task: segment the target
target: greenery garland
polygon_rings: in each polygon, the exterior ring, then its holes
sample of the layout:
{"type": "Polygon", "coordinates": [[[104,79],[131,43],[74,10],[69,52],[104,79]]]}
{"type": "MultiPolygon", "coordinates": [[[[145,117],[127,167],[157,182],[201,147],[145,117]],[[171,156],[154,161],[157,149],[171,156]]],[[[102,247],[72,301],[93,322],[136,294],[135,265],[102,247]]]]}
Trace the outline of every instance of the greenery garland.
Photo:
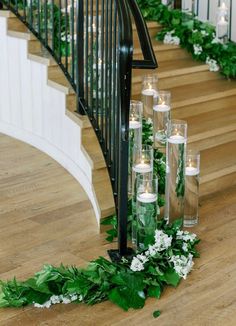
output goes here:
{"type": "Polygon", "coordinates": [[[215,27],[208,23],[199,21],[195,16],[191,18],[180,10],[174,9],[162,4],[160,0],[137,0],[137,1],[145,19],[149,21],[156,21],[163,25],[162,31],[157,34],[157,40],[164,40],[166,35],[179,40],[181,46],[189,51],[192,55],[194,59],[203,61],[209,64],[211,70],[215,71],[219,69],[224,76],[228,78],[236,78],[236,45],[233,41],[228,41],[227,44],[223,44],[216,38],[215,27]]]}
{"type": "MultiPolygon", "coordinates": [[[[80,303],[84,303],[91,305],[101,302],[105,300],[109,300],[125,310],[130,308],[138,309],[143,307],[147,298],[152,297],[159,298],[165,286],[170,285],[176,287],[182,278],[186,278],[193,266],[193,258],[199,256],[195,246],[200,242],[195,235],[186,231],[181,231],[182,221],[177,219],[171,226],[163,220],[158,222],[157,229],[153,241],[149,245],[147,250],[139,253],[129,261],[124,259],[119,263],[113,263],[102,257],[90,262],[86,268],[76,268],[75,266],[65,267],[62,264],[59,268],[51,265],[46,265],[30,279],[21,282],[14,279],[6,282],[0,281],[0,307],[19,307],[32,304],[36,307],[41,308],[49,308],[52,304],[63,303],[67,304],[71,302],[80,303]]],[[[155,311],[153,316],[158,317],[161,312],[155,311]]]]}

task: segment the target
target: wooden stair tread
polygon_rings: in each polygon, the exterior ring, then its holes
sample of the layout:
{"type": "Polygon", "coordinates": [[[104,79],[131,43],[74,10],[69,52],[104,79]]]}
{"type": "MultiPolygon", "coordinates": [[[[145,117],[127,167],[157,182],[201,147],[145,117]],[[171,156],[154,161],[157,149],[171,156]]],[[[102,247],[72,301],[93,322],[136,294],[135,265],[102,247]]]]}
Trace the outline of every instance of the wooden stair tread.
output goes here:
{"type": "Polygon", "coordinates": [[[72,87],[62,71],[59,66],[51,66],[53,67],[48,67],[48,85],[49,85],[58,89],[62,91],[66,94],[74,93],[74,91],[72,87]]]}
{"type": "Polygon", "coordinates": [[[106,166],[105,160],[96,135],[92,127],[91,128],[83,129],[82,132],[82,145],[86,151],[90,159],[92,167],[94,170],[102,168],[106,166]]]}
{"type": "Polygon", "coordinates": [[[101,218],[103,218],[114,214],[115,212],[115,207],[113,193],[110,181],[110,178],[106,167],[101,169],[94,171],[93,176],[93,184],[96,194],[97,199],[99,203],[99,206],[101,210],[101,218]]]}
{"type": "Polygon", "coordinates": [[[207,150],[201,152],[201,184],[208,182],[220,177],[236,172],[236,140],[229,143],[217,146],[207,150]]]}
{"type": "Polygon", "coordinates": [[[232,106],[228,108],[222,108],[222,110],[218,110],[204,113],[196,116],[190,117],[186,119],[188,123],[188,142],[190,143],[204,138],[216,136],[217,135],[226,133],[231,131],[236,130],[236,108],[232,106]]]}
{"type": "Polygon", "coordinates": [[[229,81],[221,79],[219,80],[214,80],[182,86],[176,87],[170,89],[172,96],[173,101],[172,104],[172,108],[176,108],[187,105],[198,103],[209,100],[221,98],[227,96],[236,95],[236,81],[229,81]]]}
{"type": "Polygon", "coordinates": [[[159,79],[167,77],[170,77],[178,75],[182,75],[201,71],[209,71],[208,65],[194,61],[190,58],[185,58],[187,59],[174,60],[170,60],[164,61],[159,64],[158,70],[147,70],[149,69],[140,70],[134,69],[132,75],[133,75],[132,82],[134,83],[141,82],[143,76],[147,74],[157,74],[159,79]]]}

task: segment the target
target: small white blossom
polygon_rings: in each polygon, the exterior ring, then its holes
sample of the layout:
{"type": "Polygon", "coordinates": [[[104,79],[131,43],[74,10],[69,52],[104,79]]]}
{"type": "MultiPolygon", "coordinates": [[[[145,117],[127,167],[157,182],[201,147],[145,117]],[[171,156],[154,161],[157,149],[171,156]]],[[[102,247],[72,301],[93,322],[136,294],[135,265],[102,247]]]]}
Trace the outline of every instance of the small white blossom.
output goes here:
{"type": "Polygon", "coordinates": [[[166,234],[161,230],[156,230],[155,233],[155,245],[158,249],[158,251],[162,251],[169,248],[171,246],[172,240],[172,236],[169,236],[166,234]]]}
{"type": "Polygon", "coordinates": [[[67,304],[71,303],[71,300],[67,297],[62,297],[62,302],[63,304],[67,304]]]}
{"type": "Polygon", "coordinates": [[[174,31],[170,31],[172,32],[168,32],[165,34],[164,41],[163,39],[164,44],[168,44],[179,45],[180,43],[180,38],[176,36],[173,36],[174,31]]]}
{"type": "Polygon", "coordinates": [[[51,295],[50,301],[51,299],[51,304],[56,304],[61,302],[60,296],[54,295],[52,297],[51,295]]]}
{"type": "Polygon", "coordinates": [[[150,118],[149,117],[146,121],[147,124],[152,125],[153,124],[153,120],[150,118]]]}
{"type": "Polygon", "coordinates": [[[191,271],[194,264],[193,259],[193,255],[191,254],[189,254],[187,258],[183,255],[179,256],[179,255],[171,257],[170,262],[172,262],[174,266],[174,268],[177,274],[185,279],[190,271],[191,271]]]}
{"type": "MultiPolygon", "coordinates": [[[[72,294],[71,296],[70,294],[70,298],[71,302],[76,301],[78,299],[78,295],[76,294],[72,294]]],[[[80,299],[80,301],[81,301],[81,300],[80,299]]]]}
{"type": "Polygon", "coordinates": [[[148,137],[150,141],[153,141],[153,135],[152,135],[148,137]]]}
{"type": "Polygon", "coordinates": [[[182,250],[186,252],[188,251],[188,245],[185,241],[182,246],[182,250]]]}
{"type": "Polygon", "coordinates": [[[219,71],[219,65],[218,65],[216,60],[212,59],[209,58],[211,57],[207,57],[206,61],[206,65],[207,63],[209,67],[209,70],[214,72],[219,71]]]}
{"type": "Polygon", "coordinates": [[[204,37],[209,35],[210,34],[205,31],[206,30],[201,30],[201,33],[203,37],[204,37]]]}
{"type": "Polygon", "coordinates": [[[135,272],[138,271],[140,271],[144,269],[143,263],[136,257],[133,257],[131,264],[130,269],[135,272]]]}
{"type": "Polygon", "coordinates": [[[137,257],[144,265],[148,260],[148,259],[145,255],[141,254],[137,255],[137,257]]]}
{"type": "Polygon", "coordinates": [[[200,55],[201,54],[203,50],[201,46],[199,44],[195,44],[193,45],[194,49],[194,54],[196,55],[200,55]]]}
{"type": "Polygon", "coordinates": [[[51,300],[50,299],[43,304],[34,303],[34,307],[39,308],[48,308],[46,309],[50,308],[51,304],[51,300]]]}
{"type": "Polygon", "coordinates": [[[188,232],[189,231],[184,231],[178,230],[176,234],[176,239],[185,241],[186,242],[191,241],[189,242],[193,243],[197,236],[196,235],[196,234],[188,232]]]}

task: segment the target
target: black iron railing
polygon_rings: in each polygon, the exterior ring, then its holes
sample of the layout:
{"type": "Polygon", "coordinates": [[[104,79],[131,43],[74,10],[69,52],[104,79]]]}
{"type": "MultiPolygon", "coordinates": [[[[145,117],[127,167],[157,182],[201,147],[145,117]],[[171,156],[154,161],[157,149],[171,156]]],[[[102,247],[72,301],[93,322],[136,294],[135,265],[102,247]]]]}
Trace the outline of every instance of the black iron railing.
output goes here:
{"type": "Polygon", "coordinates": [[[135,0],[30,0],[0,0],[3,5],[10,10],[23,22],[55,59],[69,81],[78,97],[78,105],[77,109],[80,114],[87,114],[97,135],[108,167],[113,188],[119,223],[119,254],[124,256],[127,252],[127,239],[126,235],[127,213],[128,148],[129,107],[131,92],[131,78],[132,68],[156,68],[157,65],[146,26],[135,0]],[[132,16],[136,24],[143,52],[143,60],[133,60],[132,16]]]}

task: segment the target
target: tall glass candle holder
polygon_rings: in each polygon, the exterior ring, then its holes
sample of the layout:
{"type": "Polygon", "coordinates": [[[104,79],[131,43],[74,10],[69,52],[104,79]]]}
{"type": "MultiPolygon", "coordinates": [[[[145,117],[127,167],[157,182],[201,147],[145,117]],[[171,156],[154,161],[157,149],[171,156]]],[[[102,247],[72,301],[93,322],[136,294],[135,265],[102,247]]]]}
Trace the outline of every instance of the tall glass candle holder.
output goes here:
{"type": "Polygon", "coordinates": [[[137,178],[141,176],[141,177],[145,177],[149,178],[152,177],[153,171],[153,149],[151,146],[147,145],[142,145],[144,146],[134,146],[133,151],[133,157],[132,178],[132,215],[133,219],[132,226],[132,242],[134,246],[136,245],[137,241],[136,237],[137,233],[136,228],[137,223],[136,218],[136,203],[137,178]]]}
{"type": "Polygon", "coordinates": [[[186,153],[187,131],[187,122],[180,120],[172,120],[168,123],[167,132],[167,149],[166,168],[165,209],[165,217],[170,224],[175,220],[184,217],[184,206],[185,184],[185,169],[186,153]]]}
{"type": "Polygon", "coordinates": [[[142,102],[138,101],[133,101],[133,99],[130,103],[130,108],[129,129],[129,175],[128,192],[130,196],[132,193],[132,179],[133,153],[133,149],[135,145],[139,148],[140,148],[142,144],[142,118],[143,106],[142,102]]]}
{"type": "Polygon", "coordinates": [[[146,75],[143,77],[142,86],[142,100],[144,108],[144,113],[143,113],[146,118],[148,117],[152,117],[153,105],[153,97],[158,95],[158,91],[157,84],[158,80],[157,75],[146,75]]]}
{"type": "Polygon", "coordinates": [[[150,177],[147,176],[143,177],[137,177],[137,195],[136,199],[137,227],[137,248],[142,250],[147,248],[149,243],[153,240],[157,223],[157,216],[158,182],[157,177],[150,177]]]}
{"type": "Polygon", "coordinates": [[[165,155],[166,149],[167,129],[167,125],[170,120],[171,100],[171,93],[168,91],[161,90],[160,92],[159,90],[159,96],[153,98],[153,126],[154,144],[154,148],[158,149],[160,151],[165,155]]]}
{"type": "Polygon", "coordinates": [[[200,155],[198,152],[194,152],[188,149],[186,157],[185,178],[185,192],[184,215],[184,227],[190,227],[196,225],[198,222],[198,216],[199,194],[199,185],[200,163],[200,155]]]}

